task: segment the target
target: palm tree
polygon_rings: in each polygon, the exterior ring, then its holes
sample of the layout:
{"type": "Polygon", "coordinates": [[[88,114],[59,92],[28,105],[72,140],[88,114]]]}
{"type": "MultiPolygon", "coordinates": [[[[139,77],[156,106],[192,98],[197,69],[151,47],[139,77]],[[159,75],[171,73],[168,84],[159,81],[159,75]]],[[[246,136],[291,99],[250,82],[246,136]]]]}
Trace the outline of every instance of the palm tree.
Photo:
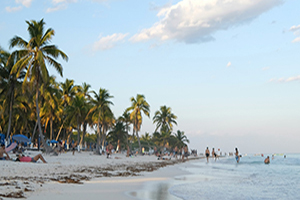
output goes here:
{"type": "Polygon", "coordinates": [[[43,105],[41,108],[41,118],[44,119],[45,128],[47,128],[48,123],[50,123],[50,141],[54,137],[53,132],[53,122],[55,119],[59,119],[59,115],[63,110],[60,101],[61,100],[59,91],[59,87],[57,83],[55,81],[55,77],[51,76],[46,84],[43,84],[41,90],[41,94],[43,98],[43,105]]]}
{"type": "Polygon", "coordinates": [[[178,125],[177,124],[176,120],[177,118],[178,117],[171,112],[171,108],[166,106],[161,106],[159,111],[156,111],[154,116],[153,119],[153,123],[157,123],[156,128],[154,132],[156,132],[160,127],[161,129],[165,126],[167,126],[170,131],[172,131],[173,125],[174,124],[178,125]]]}
{"type": "Polygon", "coordinates": [[[67,111],[69,118],[70,116],[70,121],[77,125],[77,128],[76,128],[78,132],[77,137],[77,144],[79,144],[80,140],[80,136],[81,132],[80,127],[85,117],[84,113],[86,112],[87,114],[87,109],[85,100],[84,96],[80,94],[81,95],[76,95],[72,102],[70,103],[72,104],[67,107],[67,111]]]}
{"type": "Polygon", "coordinates": [[[186,135],[184,135],[184,131],[177,130],[177,132],[175,134],[176,140],[177,138],[177,143],[179,147],[180,148],[184,146],[186,144],[184,143],[189,143],[189,140],[188,140],[186,135]]]}
{"type": "Polygon", "coordinates": [[[111,131],[108,134],[108,139],[115,143],[115,140],[117,144],[117,148],[121,153],[121,145],[122,141],[124,141],[127,136],[126,127],[123,122],[119,121],[118,120],[114,126],[113,126],[111,131]]]}
{"type": "Polygon", "coordinates": [[[131,99],[131,106],[125,110],[127,111],[126,112],[133,110],[132,111],[130,114],[130,119],[132,120],[133,124],[133,135],[136,134],[138,140],[139,148],[139,153],[141,153],[141,148],[140,139],[138,133],[140,130],[142,123],[142,111],[146,116],[150,117],[150,106],[145,99],[144,95],[138,94],[137,95],[136,100],[133,96],[131,99]]]}
{"type": "Polygon", "coordinates": [[[3,103],[10,106],[4,106],[4,108],[9,108],[9,119],[6,137],[6,140],[8,140],[10,132],[11,132],[12,116],[14,101],[17,95],[16,90],[19,90],[18,94],[21,95],[21,91],[17,88],[20,88],[21,82],[19,81],[24,78],[25,74],[24,70],[20,71],[18,77],[15,73],[11,73],[12,68],[17,59],[16,57],[12,59],[8,63],[8,59],[10,55],[9,53],[1,49],[1,46],[0,48],[0,77],[1,75],[0,82],[0,89],[1,87],[0,96],[5,95],[5,99],[3,103]]]}
{"type": "Polygon", "coordinates": [[[89,112],[89,114],[92,114],[93,118],[97,119],[96,120],[98,137],[97,138],[97,143],[96,148],[98,153],[99,151],[100,143],[101,131],[102,127],[104,130],[104,124],[103,122],[101,126],[101,121],[104,122],[105,120],[105,116],[110,115],[111,117],[112,113],[109,106],[114,104],[109,100],[114,97],[110,95],[108,91],[108,90],[100,88],[98,94],[94,91],[93,90],[94,95],[94,99],[91,100],[92,106],[92,107],[89,112]]]}
{"type": "Polygon", "coordinates": [[[48,153],[50,149],[45,145],[44,136],[42,132],[39,105],[39,87],[42,82],[47,82],[49,75],[48,70],[46,66],[46,61],[49,65],[53,66],[60,75],[63,76],[62,72],[63,70],[62,65],[55,60],[60,56],[67,61],[68,59],[67,55],[59,49],[54,45],[49,45],[50,42],[54,35],[54,30],[50,28],[44,32],[44,27],[45,23],[42,18],[40,21],[30,20],[32,21],[25,21],[28,25],[28,30],[30,37],[29,43],[17,35],[10,40],[10,49],[17,46],[22,49],[14,51],[10,57],[12,59],[16,57],[16,56],[20,58],[12,68],[12,73],[17,72],[17,76],[19,76],[22,70],[25,69],[27,70],[24,80],[24,83],[29,80],[35,84],[36,90],[35,100],[36,102],[36,112],[38,124],[39,132],[40,136],[45,147],[48,153]]]}
{"type": "Polygon", "coordinates": [[[124,123],[125,123],[125,129],[127,134],[126,135],[126,144],[128,147],[128,137],[130,129],[129,125],[131,124],[130,113],[125,111],[118,119],[118,121],[120,121],[124,123]]]}

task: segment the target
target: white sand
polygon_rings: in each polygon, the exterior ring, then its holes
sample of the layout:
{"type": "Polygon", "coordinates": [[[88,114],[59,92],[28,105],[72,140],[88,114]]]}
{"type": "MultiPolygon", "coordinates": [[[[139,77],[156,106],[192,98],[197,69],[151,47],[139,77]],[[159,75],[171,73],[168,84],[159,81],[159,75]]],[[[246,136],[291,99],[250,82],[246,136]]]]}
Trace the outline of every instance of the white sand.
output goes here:
{"type": "MultiPolygon", "coordinates": [[[[0,161],[1,174],[0,179],[0,194],[8,194],[14,192],[22,191],[24,195],[27,199],[63,199],[67,200],[72,199],[85,199],[86,197],[100,199],[104,198],[115,199],[156,199],[160,197],[154,195],[163,195],[165,199],[178,199],[168,194],[167,189],[173,184],[177,184],[173,181],[175,176],[188,173],[184,170],[184,165],[188,165],[187,162],[160,168],[151,172],[130,172],[140,176],[133,176],[131,175],[124,177],[113,176],[119,173],[128,172],[127,167],[145,169],[145,166],[151,166],[154,164],[160,164],[167,161],[157,160],[156,156],[148,156],[126,157],[120,154],[115,154],[109,159],[104,156],[95,155],[90,152],[76,152],[74,157],[70,151],[57,156],[43,155],[48,163],[45,164],[40,161],[37,163],[24,163],[9,161],[0,161]],[[56,181],[51,181],[51,179],[62,179],[62,177],[69,177],[72,175],[77,175],[80,177],[87,177],[91,179],[86,181],[80,181],[84,184],[73,184],[59,183],[56,181]],[[156,187],[160,184],[164,184],[164,188],[158,192],[156,187]],[[114,177],[102,177],[104,171],[114,177]],[[24,192],[27,189],[33,191],[24,192]]],[[[32,157],[39,153],[37,152],[27,152],[27,155],[32,157]]],[[[10,154],[10,158],[16,158],[14,154],[10,154]]],[[[0,196],[0,199],[9,199],[0,196]]]]}

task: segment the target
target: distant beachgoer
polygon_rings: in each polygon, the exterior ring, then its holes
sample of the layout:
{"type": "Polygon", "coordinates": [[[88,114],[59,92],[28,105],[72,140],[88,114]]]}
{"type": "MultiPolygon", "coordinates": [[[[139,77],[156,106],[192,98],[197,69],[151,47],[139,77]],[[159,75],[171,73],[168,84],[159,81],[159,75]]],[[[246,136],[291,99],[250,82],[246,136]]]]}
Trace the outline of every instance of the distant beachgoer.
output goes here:
{"type": "Polygon", "coordinates": [[[205,153],[207,161],[207,164],[209,162],[209,158],[210,154],[209,148],[207,146],[205,153]]]}
{"type": "Polygon", "coordinates": [[[284,158],[286,158],[286,155],[284,155],[284,158]]]}
{"type": "Polygon", "coordinates": [[[185,156],[188,161],[188,158],[189,154],[187,145],[186,145],[183,150],[183,151],[182,159],[183,161],[185,156]]]}
{"type": "Polygon", "coordinates": [[[75,153],[75,150],[77,145],[76,141],[75,144],[73,141],[71,145],[73,146],[71,146],[72,148],[72,155],[76,154],[75,153]]]}
{"type": "Polygon", "coordinates": [[[239,153],[237,148],[235,148],[236,153],[235,151],[235,157],[238,164],[240,159],[239,153]]]}
{"type": "Polygon", "coordinates": [[[177,160],[177,158],[178,146],[177,148],[177,145],[174,149],[174,156],[177,160]]]}
{"type": "Polygon", "coordinates": [[[267,157],[264,161],[265,164],[269,164],[270,162],[269,156],[267,156],[267,157]]]}
{"type": "Polygon", "coordinates": [[[216,161],[217,156],[215,151],[213,147],[212,150],[212,156],[215,160],[216,161]]]}
{"type": "Polygon", "coordinates": [[[107,147],[107,158],[111,157],[112,153],[113,146],[111,145],[113,144],[109,144],[107,147]]]}
{"type": "Polygon", "coordinates": [[[16,161],[23,162],[34,162],[34,163],[38,161],[39,159],[42,160],[43,163],[47,163],[44,158],[41,154],[39,154],[33,157],[25,156],[21,154],[19,154],[17,159],[16,160],[16,161]]]}
{"type": "Polygon", "coordinates": [[[10,158],[8,154],[5,150],[5,144],[1,144],[0,153],[0,160],[9,160],[10,158]],[[3,154],[6,154],[6,157],[3,156],[3,154]]]}
{"type": "Polygon", "coordinates": [[[274,160],[274,153],[272,156],[272,160],[274,160]]]}

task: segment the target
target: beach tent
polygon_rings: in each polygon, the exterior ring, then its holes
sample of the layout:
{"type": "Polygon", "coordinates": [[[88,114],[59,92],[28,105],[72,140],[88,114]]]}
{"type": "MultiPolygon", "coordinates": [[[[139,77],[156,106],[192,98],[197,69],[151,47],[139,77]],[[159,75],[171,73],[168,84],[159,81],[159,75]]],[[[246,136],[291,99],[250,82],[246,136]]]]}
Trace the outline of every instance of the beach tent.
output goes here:
{"type": "Polygon", "coordinates": [[[21,142],[26,143],[30,143],[31,141],[29,138],[24,135],[20,134],[16,135],[13,135],[12,137],[13,141],[17,141],[19,143],[23,143],[21,142]]]}

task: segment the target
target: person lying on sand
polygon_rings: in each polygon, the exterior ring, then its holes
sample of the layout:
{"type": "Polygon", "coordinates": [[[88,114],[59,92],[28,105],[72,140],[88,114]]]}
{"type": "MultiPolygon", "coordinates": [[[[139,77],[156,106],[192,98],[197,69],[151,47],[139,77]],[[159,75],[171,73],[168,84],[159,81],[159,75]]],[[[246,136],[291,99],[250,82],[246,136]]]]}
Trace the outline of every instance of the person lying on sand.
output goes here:
{"type": "Polygon", "coordinates": [[[10,160],[10,158],[8,154],[5,150],[5,144],[1,144],[0,153],[0,160],[10,160]],[[3,154],[6,154],[6,157],[3,156],[3,154]]]}
{"type": "Polygon", "coordinates": [[[16,161],[23,162],[34,162],[34,163],[38,161],[39,159],[42,160],[43,163],[47,163],[44,158],[41,154],[39,154],[33,157],[25,156],[21,154],[19,154],[17,159],[16,160],[16,161]]]}

